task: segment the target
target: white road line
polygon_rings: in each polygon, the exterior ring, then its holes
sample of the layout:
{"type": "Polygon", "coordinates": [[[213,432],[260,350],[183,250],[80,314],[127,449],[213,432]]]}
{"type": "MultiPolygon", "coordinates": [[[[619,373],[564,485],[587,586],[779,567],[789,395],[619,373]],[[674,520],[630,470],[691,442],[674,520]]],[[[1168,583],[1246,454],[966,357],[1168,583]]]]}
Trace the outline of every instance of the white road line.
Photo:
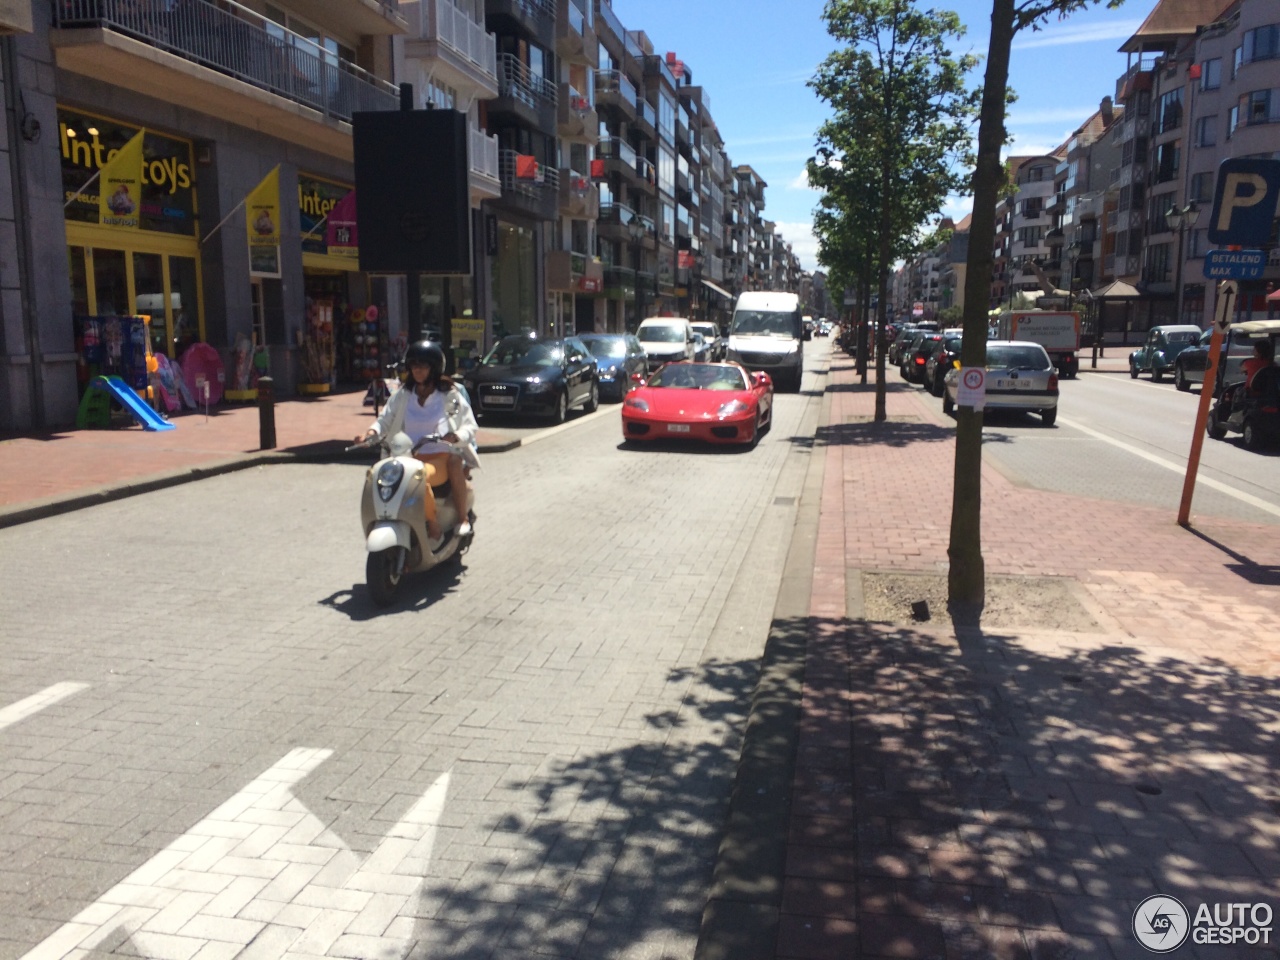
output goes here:
{"type": "Polygon", "coordinates": [[[142,957],[204,956],[203,950],[229,957],[251,943],[261,956],[282,956],[288,952],[316,955],[357,956],[341,938],[379,936],[399,914],[410,915],[417,905],[415,897],[426,874],[451,777],[445,772],[409,809],[367,857],[355,852],[292,794],[292,788],[333,754],[330,749],[295,749],[26,954],[22,960],[57,960],[79,956],[111,941],[111,950],[124,936],[142,957]],[[278,918],[290,907],[288,922],[278,918]]]}
{"type": "MultiPolygon", "coordinates": [[[[1185,477],[1187,465],[1164,459],[1071,420],[1059,417],[1058,423],[1070,427],[1185,477]]],[[[1280,517],[1280,508],[1266,501],[1237,489],[1223,482],[1205,476],[1201,473],[1197,477],[1197,485],[1208,487],[1272,515],[1280,517]]]]}
{"type": "MultiPolygon", "coordinates": [[[[606,409],[602,403],[594,413],[586,414],[562,424],[539,431],[521,438],[521,446],[526,446],[532,443],[545,439],[574,428],[605,414],[606,409]]],[[[620,411],[621,404],[613,406],[620,411]]]]}
{"type": "Polygon", "coordinates": [[[49,706],[88,688],[90,684],[74,682],[62,682],[51,686],[33,695],[0,710],[0,729],[13,725],[49,706]]]}

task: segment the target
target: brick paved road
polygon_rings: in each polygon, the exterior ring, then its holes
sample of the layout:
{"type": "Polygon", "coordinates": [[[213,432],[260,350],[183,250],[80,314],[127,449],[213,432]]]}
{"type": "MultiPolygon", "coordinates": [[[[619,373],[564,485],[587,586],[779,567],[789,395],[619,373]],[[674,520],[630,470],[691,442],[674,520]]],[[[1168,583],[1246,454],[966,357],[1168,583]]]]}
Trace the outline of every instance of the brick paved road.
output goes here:
{"type": "Polygon", "coordinates": [[[379,614],[366,601],[356,507],[362,466],[265,466],[0,531],[0,622],[6,642],[0,708],[35,697],[0,726],[0,958],[19,957],[51,936],[47,956],[65,956],[78,942],[108,952],[190,957],[266,955],[528,957],[691,957],[747,708],[817,418],[816,398],[780,396],[773,433],[753,452],[619,451],[617,416],[604,416],[512,454],[487,458],[479,481],[478,536],[462,576],[414,581],[403,605],[379,614]]]}

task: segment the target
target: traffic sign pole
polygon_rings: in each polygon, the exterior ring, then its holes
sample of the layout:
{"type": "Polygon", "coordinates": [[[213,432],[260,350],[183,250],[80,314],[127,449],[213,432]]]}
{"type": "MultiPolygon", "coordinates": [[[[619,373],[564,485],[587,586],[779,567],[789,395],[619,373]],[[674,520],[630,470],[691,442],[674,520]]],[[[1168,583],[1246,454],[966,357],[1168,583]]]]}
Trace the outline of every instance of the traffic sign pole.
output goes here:
{"type": "Polygon", "coordinates": [[[1185,528],[1190,526],[1190,512],[1210,407],[1215,389],[1216,376],[1220,361],[1224,333],[1229,325],[1238,294],[1239,283],[1234,280],[1226,280],[1219,284],[1213,331],[1211,338],[1187,467],[1177,521],[1179,525],[1185,528]]]}

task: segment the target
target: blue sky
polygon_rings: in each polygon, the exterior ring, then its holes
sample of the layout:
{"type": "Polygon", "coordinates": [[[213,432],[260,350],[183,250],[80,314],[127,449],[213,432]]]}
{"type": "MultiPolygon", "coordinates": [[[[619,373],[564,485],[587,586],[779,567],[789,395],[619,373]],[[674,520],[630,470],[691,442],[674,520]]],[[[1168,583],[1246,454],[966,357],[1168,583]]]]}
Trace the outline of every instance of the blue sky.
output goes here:
{"type": "MultiPolygon", "coordinates": [[[[835,48],[821,18],[823,0],[613,0],[613,9],[626,28],[645,30],[658,53],[672,51],[690,67],[694,82],[706,88],[712,111],[734,164],[750,164],[767,181],[765,217],[775,221],[808,270],[818,268],[811,230],[811,214],[819,196],[804,183],[804,165],[814,148],[814,133],[826,116],[826,108],[806,85],[819,63],[835,48]]],[[[1019,98],[1010,109],[1011,151],[1019,155],[1052,151],[1097,108],[1103,96],[1114,95],[1115,80],[1126,69],[1126,57],[1116,49],[1134,32],[1155,4],[1151,0],[1114,9],[1092,8],[1061,21],[1051,20],[1040,32],[1020,34],[1011,53],[1010,83],[1019,98]]],[[[933,6],[958,12],[968,31],[955,47],[985,57],[991,0],[941,0],[933,6]]],[[[955,197],[943,211],[958,218],[970,210],[969,200],[955,197]]],[[[980,83],[983,64],[973,81],[980,83]]]]}

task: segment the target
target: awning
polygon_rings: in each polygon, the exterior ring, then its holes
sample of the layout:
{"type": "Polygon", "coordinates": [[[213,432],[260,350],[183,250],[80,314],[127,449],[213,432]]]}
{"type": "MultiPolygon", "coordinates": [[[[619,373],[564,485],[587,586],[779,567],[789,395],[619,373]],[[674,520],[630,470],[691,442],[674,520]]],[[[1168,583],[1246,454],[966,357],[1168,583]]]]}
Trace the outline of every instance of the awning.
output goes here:
{"type": "Polygon", "coordinates": [[[701,283],[720,296],[731,300],[733,299],[733,295],[721,287],[710,281],[703,279],[701,283]]]}
{"type": "Polygon", "coordinates": [[[1140,291],[1132,285],[1120,280],[1116,280],[1092,292],[1092,297],[1097,300],[1128,299],[1139,299],[1143,296],[1140,291]]]}

